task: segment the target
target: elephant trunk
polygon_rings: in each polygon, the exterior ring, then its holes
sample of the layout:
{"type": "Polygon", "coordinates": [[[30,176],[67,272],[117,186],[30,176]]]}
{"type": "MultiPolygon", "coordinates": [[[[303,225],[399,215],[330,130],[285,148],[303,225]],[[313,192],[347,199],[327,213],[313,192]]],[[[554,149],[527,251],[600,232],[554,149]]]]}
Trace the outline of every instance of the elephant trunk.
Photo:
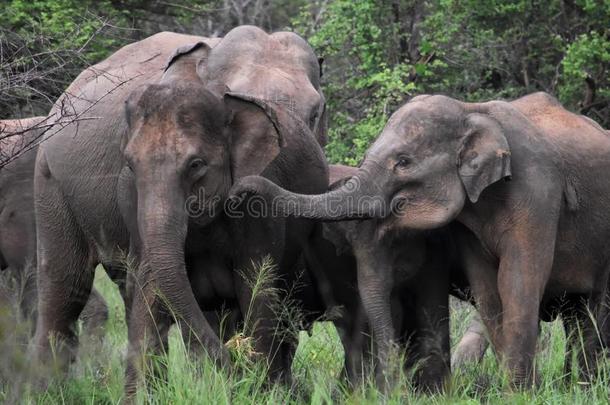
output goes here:
{"type": "Polygon", "coordinates": [[[389,214],[390,208],[382,195],[380,187],[373,181],[376,177],[367,170],[359,169],[357,174],[335,189],[319,195],[308,195],[295,193],[284,189],[267,179],[259,176],[247,176],[240,180],[230,191],[231,198],[239,200],[239,196],[246,194],[260,195],[271,207],[272,213],[280,215],[328,221],[338,221],[352,219],[383,218],[389,214]]]}
{"type": "Polygon", "coordinates": [[[138,191],[138,228],[141,239],[141,246],[142,262],[147,268],[157,287],[167,301],[173,306],[170,310],[181,313],[189,307],[185,304],[184,287],[188,286],[184,255],[188,218],[178,195],[184,194],[176,187],[168,186],[169,181],[164,181],[159,184],[152,185],[143,192],[141,187],[138,191]]]}
{"type": "Polygon", "coordinates": [[[155,294],[164,308],[175,318],[184,333],[189,332],[188,340],[196,339],[207,349],[209,354],[224,361],[225,354],[220,340],[215,335],[200,309],[190,286],[185,263],[185,247],[188,225],[188,217],[185,205],[184,193],[179,187],[178,178],[173,181],[147,182],[148,186],[138,187],[138,230],[141,238],[140,245],[142,264],[145,271],[142,294],[155,294]],[[149,285],[154,291],[145,290],[149,285]]]}

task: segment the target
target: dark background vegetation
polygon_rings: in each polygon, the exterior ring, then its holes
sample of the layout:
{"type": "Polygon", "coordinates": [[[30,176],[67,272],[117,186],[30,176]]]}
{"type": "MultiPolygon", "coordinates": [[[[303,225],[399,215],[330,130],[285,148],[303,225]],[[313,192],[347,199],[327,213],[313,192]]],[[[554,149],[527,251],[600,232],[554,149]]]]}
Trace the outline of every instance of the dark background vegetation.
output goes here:
{"type": "Polygon", "coordinates": [[[610,123],[610,0],[427,0],[377,0],[152,0],[0,0],[0,118],[23,117],[46,113],[53,102],[78,73],[87,66],[99,61],[123,45],[165,30],[208,36],[221,36],[238,24],[255,24],[269,31],[293,30],[305,37],[325,61],[323,78],[330,111],[330,142],[326,150],[331,161],[355,164],[392,112],[405,100],[419,93],[441,93],[469,101],[516,97],[542,89],[556,96],[570,109],[587,115],[608,128],[610,123]]]}

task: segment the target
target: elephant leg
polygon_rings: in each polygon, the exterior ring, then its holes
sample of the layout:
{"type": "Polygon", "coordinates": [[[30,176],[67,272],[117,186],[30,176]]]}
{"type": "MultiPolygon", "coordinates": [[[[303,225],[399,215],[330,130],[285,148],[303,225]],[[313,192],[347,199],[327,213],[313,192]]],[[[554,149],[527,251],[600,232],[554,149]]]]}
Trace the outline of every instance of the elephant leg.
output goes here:
{"type": "Polygon", "coordinates": [[[564,382],[569,383],[571,379],[573,364],[573,358],[578,348],[580,330],[580,326],[578,324],[578,309],[580,298],[567,297],[560,310],[561,316],[566,338],[566,345],[564,363],[564,382]]]}
{"type": "Polygon", "coordinates": [[[210,311],[206,312],[206,318],[210,318],[214,317],[215,319],[210,319],[210,325],[214,328],[213,324],[218,324],[218,335],[221,340],[226,343],[237,334],[240,322],[243,321],[239,308],[236,307],[224,308],[220,311],[210,311]]]}
{"type": "Polygon", "coordinates": [[[35,338],[36,357],[44,362],[51,354],[51,344],[53,340],[60,345],[56,352],[60,365],[67,366],[74,356],[77,345],[77,337],[75,331],[75,324],[89,297],[93,282],[96,259],[91,253],[87,240],[75,221],[68,206],[53,179],[43,178],[37,185],[37,197],[36,201],[38,246],[38,314],[35,338]]]}
{"type": "Polygon", "coordinates": [[[419,361],[416,377],[417,386],[427,392],[441,392],[445,382],[450,373],[450,347],[449,324],[449,291],[444,287],[449,285],[448,279],[444,282],[440,276],[430,278],[430,274],[442,275],[442,271],[433,271],[436,269],[426,269],[425,274],[417,284],[416,295],[416,307],[414,312],[417,326],[416,337],[417,357],[419,361]]]}
{"type": "Polygon", "coordinates": [[[577,314],[581,326],[583,347],[580,349],[578,358],[580,378],[588,382],[593,382],[598,373],[598,360],[602,357],[604,345],[603,339],[597,326],[599,318],[603,318],[603,314],[606,308],[602,308],[601,298],[601,294],[594,294],[586,303],[583,299],[582,304],[582,308],[577,314]]]}
{"type": "Polygon", "coordinates": [[[457,345],[452,356],[451,363],[454,370],[462,367],[468,363],[473,363],[478,364],[482,360],[489,345],[484,324],[477,310],[473,309],[473,313],[466,331],[457,345]]]}
{"type": "MultiPolygon", "coordinates": [[[[128,401],[133,399],[141,382],[146,380],[144,376],[152,374],[163,379],[164,372],[162,363],[152,361],[155,355],[166,353],[167,347],[167,335],[172,322],[171,314],[164,310],[162,303],[157,291],[147,283],[138,283],[141,288],[134,287],[134,297],[128,324],[128,338],[129,342],[125,375],[125,394],[128,401]]],[[[186,332],[185,336],[191,334],[186,332]]]]}
{"type": "Polygon", "coordinates": [[[377,350],[377,377],[382,387],[387,387],[389,382],[387,372],[391,353],[396,341],[396,335],[393,323],[391,307],[392,277],[392,264],[387,253],[381,246],[369,247],[353,247],[357,259],[358,287],[365,311],[373,332],[373,337],[377,350]]]}
{"type": "Polygon", "coordinates": [[[602,339],[602,343],[607,355],[610,355],[610,336],[610,291],[607,284],[607,289],[604,295],[604,300],[601,306],[600,310],[599,325],[599,329],[602,339]]]}
{"type": "Polygon", "coordinates": [[[223,333],[226,339],[229,339],[237,334],[239,324],[243,321],[243,317],[239,308],[236,304],[233,308],[231,308],[224,320],[223,324],[224,328],[223,329],[223,333]]]}
{"type": "Polygon", "coordinates": [[[204,315],[208,322],[211,328],[214,332],[221,340],[221,341],[225,341],[225,337],[222,330],[221,331],[221,326],[222,322],[221,315],[218,311],[214,310],[210,310],[208,311],[204,311],[204,315]]]}
{"type": "Polygon", "coordinates": [[[244,334],[254,337],[254,351],[266,356],[269,366],[269,375],[272,380],[281,379],[286,381],[290,380],[290,368],[286,368],[284,361],[283,331],[280,326],[282,321],[278,318],[278,306],[281,292],[279,281],[292,267],[292,263],[289,267],[282,261],[285,245],[285,241],[274,235],[285,235],[285,222],[260,218],[245,218],[233,222],[233,234],[240,251],[235,259],[234,268],[240,273],[234,277],[235,289],[241,312],[244,318],[244,334]],[[262,263],[265,258],[270,258],[271,267],[263,268],[262,263]]]}
{"type": "Polygon", "coordinates": [[[83,331],[89,335],[94,336],[101,337],[108,318],[108,307],[106,302],[102,295],[93,287],[89,299],[82,312],[80,317],[83,322],[83,331]]]}
{"type": "Polygon", "coordinates": [[[599,333],[596,323],[597,318],[595,308],[590,308],[585,297],[579,296],[575,297],[569,297],[561,310],[561,314],[566,336],[566,350],[564,366],[564,377],[569,383],[573,367],[573,360],[575,353],[577,358],[579,371],[579,377],[589,382],[593,381],[597,374],[598,361],[602,354],[603,344],[603,338],[599,333]]]}
{"type": "MultiPolygon", "coordinates": [[[[522,388],[529,387],[538,380],[533,365],[539,329],[539,314],[542,295],[551,271],[553,258],[553,251],[527,252],[534,246],[540,246],[535,240],[525,240],[514,237],[507,243],[511,245],[501,259],[498,276],[498,288],[503,308],[501,357],[511,375],[512,383],[515,388],[522,388]]],[[[544,232],[540,232],[536,236],[544,242],[544,232]]]]}
{"type": "Polygon", "coordinates": [[[348,380],[353,384],[359,383],[363,378],[366,368],[367,353],[371,349],[370,334],[367,330],[367,323],[364,309],[359,306],[357,309],[350,309],[348,314],[344,314],[342,320],[336,322],[337,328],[341,331],[340,335],[345,353],[345,370],[348,380]]]}
{"type": "MultiPolygon", "coordinates": [[[[283,379],[287,381],[290,377],[290,370],[284,368],[282,339],[285,339],[278,328],[279,324],[274,306],[278,303],[274,292],[275,283],[266,282],[257,284],[254,280],[240,277],[235,277],[235,286],[241,310],[244,314],[244,333],[254,338],[254,351],[266,357],[269,365],[269,375],[272,380],[283,379]]],[[[250,263],[250,268],[246,270],[250,275],[257,274],[257,270],[253,269],[250,263]]],[[[245,278],[249,276],[244,274],[245,278]]]]}
{"type": "Polygon", "coordinates": [[[483,323],[493,345],[494,351],[499,352],[501,344],[500,339],[502,323],[502,305],[499,295],[497,281],[497,266],[489,256],[484,251],[477,240],[470,234],[464,234],[457,242],[462,253],[463,267],[470,285],[471,292],[475,300],[478,313],[483,323]]]}

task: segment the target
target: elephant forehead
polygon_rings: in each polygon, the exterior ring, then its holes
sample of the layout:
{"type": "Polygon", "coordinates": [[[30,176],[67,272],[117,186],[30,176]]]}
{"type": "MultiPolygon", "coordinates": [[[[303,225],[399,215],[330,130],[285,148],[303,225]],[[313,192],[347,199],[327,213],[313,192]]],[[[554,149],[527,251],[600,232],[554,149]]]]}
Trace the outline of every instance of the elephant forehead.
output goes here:
{"type": "Polygon", "coordinates": [[[383,132],[388,133],[393,137],[400,140],[410,147],[429,147],[441,143],[451,142],[459,137],[459,129],[462,121],[459,117],[440,111],[431,111],[426,108],[410,108],[402,111],[392,116],[383,132]]]}
{"type": "Polygon", "coordinates": [[[135,160],[145,159],[146,160],[165,160],[169,157],[178,158],[185,155],[189,155],[194,153],[196,149],[191,139],[186,133],[175,126],[163,121],[159,122],[156,120],[142,125],[130,142],[125,152],[135,160]]]}
{"type": "Polygon", "coordinates": [[[217,72],[221,70],[227,70],[228,65],[241,66],[246,66],[254,64],[262,64],[270,67],[279,67],[285,70],[289,70],[293,67],[300,66],[311,68],[316,71],[317,60],[313,51],[304,40],[292,33],[276,33],[269,35],[258,28],[252,27],[237,27],[229,32],[212,51],[209,60],[208,65],[212,72],[217,72]]]}
{"type": "Polygon", "coordinates": [[[241,70],[227,79],[226,84],[232,91],[252,95],[265,101],[274,103],[283,107],[298,115],[301,119],[306,120],[311,109],[317,107],[322,100],[320,95],[308,79],[304,72],[300,71],[291,72],[280,69],[261,65],[256,65],[241,70]]]}

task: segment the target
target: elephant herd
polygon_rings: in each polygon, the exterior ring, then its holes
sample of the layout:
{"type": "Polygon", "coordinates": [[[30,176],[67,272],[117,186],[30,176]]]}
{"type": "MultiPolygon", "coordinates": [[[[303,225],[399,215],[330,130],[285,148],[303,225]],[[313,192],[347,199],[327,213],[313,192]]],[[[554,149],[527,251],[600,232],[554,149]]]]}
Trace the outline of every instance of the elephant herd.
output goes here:
{"type": "MultiPolygon", "coordinates": [[[[450,372],[449,295],[475,303],[482,323],[474,323],[457,350],[457,358],[481,358],[488,338],[516,388],[529,386],[537,380],[533,364],[540,321],[561,317],[568,335],[568,350],[576,350],[581,337],[586,344],[580,356],[580,372],[592,379],[606,343],[606,289],[610,272],[610,176],[610,134],[588,118],[569,112],[546,93],[535,93],[510,102],[465,103],[442,95],[420,95],[403,105],[392,116],[357,168],[328,164],[324,154],[327,127],[326,102],[321,88],[322,62],[303,39],[291,32],[267,33],[253,26],[240,26],[218,39],[163,32],[126,46],[79,75],[45,117],[4,121],[1,128],[17,134],[0,140],[5,151],[14,141],[35,146],[0,170],[0,262],[28,291],[20,309],[27,319],[36,319],[30,353],[37,362],[69,366],[77,347],[76,321],[80,315],[100,325],[107,317],[105,302],[92,287],[95,267],[100,264],[119,287],[125,304],[129,344],[126,359],[125,394],[131,398],[144,376],[146,353],[166,351],[169,326],[177,324],[190,351],[204,352],[221,366],[231,362],[223,340],[240,326],[253,337],[254,350],[267,358],[270,379],[288,380],[295,343],[290,337],[277,338],[287,321],[277,314],[278,303],[290,301],[302,313],[305,326],[337,307],[342,309],[333,318],[345,346],[347,374],[356,379],[372,355],[380,385],[391,381],[389,364],[398,347],[407,351],[405,367],[415,368],[415,384],[425,390],[440,390],[450,372]],[[274,264],[262,292],[255,283],[262,261],[274,264]],[[228,310],[231,314],[223,332],[219,314],[228,310]]],[[[566,356],[566,370],[571,370],[571,356],[566,356]]]]}

